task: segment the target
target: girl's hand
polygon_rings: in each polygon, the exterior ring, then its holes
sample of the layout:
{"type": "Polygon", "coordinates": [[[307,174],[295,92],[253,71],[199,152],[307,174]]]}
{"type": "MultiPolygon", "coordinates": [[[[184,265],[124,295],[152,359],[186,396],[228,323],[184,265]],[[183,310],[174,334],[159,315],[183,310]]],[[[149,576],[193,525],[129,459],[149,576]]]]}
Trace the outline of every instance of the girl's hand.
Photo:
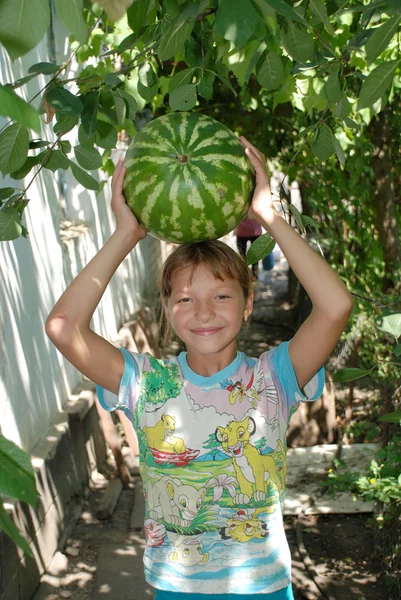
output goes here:
{"type": "Polygon", "coordinates": [[[270,185],[270,179],[266,169],[266,160],[264,155],[243,136],[241,136],[240,140],[245,149],[246,155],[254,167],[256,175],[256,185],[253,196],[251,205],[248,211],[248,218],[269,223],[274,217],[277,214],[273,206],[270,185]]]}
{"type": "Polygon", "coordinates": [[[123,164],[123,159],[120,159],[115,168],[112,178],[111,186],[112,188],[112,194],[111,207],[115,217],[116,223],[116,230],[123,231],[134,234],[138,241],[146,236],[146,231],[138,222],[135,216],[127,205],[123,192],[123,185],[126,168],[123,164]]]}

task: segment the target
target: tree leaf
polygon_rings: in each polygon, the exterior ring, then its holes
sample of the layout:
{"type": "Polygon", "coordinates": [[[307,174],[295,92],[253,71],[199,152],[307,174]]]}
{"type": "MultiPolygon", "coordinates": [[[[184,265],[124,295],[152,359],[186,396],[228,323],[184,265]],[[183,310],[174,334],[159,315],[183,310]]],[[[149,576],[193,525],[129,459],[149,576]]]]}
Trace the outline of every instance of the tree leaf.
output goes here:
{"type": "Polygon", "coordinates": [[[27,541],[21,535],[17,527],[12,519],[5,509],[1,501],[0,502],[0,530],[2,531],[17,545],[29,556],[33,559],[33,554],[29,546],[27,541]]]}
{"type": "Polygon", "coordinates": [[[301,213],[298,210],[293,204],[288,204],[289,211],[290,211],[294,218],[298,228],[300,232],[304,232],[305,229],[304,226],[301,213]]]}
{"type": "Polygon", "coordinates": [[[35,156],[28,156],[25,161],[23,165],[18,169],[10,173],[10,177],[13,179],[18,180],[24,179],[29,172],[30,172],[32,168],[40,163],[44,156],[45,152],[43,152],[35,156]]]}
{"type": "Polygon", "coordinates": [[[114,97],[115,99],[115,104],[117,117],[118,125],[123,126],[125,121],[126,115],[126,104],[123,98],[115,93],[114,97]]]}
{"type": "Polygon", "coordinates": [[[392,313],[380,317],[376,319],[376,326],[378,330],[387,333],[393,337],[397,340],[401,335],[401,313],[392,313]]]}
{"type": "Polygon", "coordinates": [[[21,219],[18,211],[15,207],[10,207],[0,211],[0,241],[10,241],[16,239],[20,236],[22,232],[21,219]]]}
{"type": "Polygon", "coordinates": [[[83,109],[81,115],[81,122],[82,126],[88,137],[88,138],[92,138],[95,133],[97,124],[97,115],[99,107],[99,96],[98,92],[90,92],[80,97],[83,103],[83,109]]]}
{"type": "Polygon", "coordinates": [[[335,115],[340,118],[343,119],[348,116],[351,110],[351,106],[348,100],[346,93],[342,91],[340,97],[336,104],[335,111],[335,115]]]}
{"type": "Polygon", "coordinates": [[[33,65],[28,69],[28,73],[39,74],[53,74],[57,72],[60,68],[60,65],[48,62],[40,62],[33,65]]]}
{"type": "Polygon", "coordinates": [[[196,72],[196,68],[188,68],[178,72],[170,79],[169,84],[169,89],[170,95],[176,88],[186,84],[192,84],[194,76],[196,72]]]}
{"type": "Polygon", "coordinates": [[[73,161],[69,161],[72,172],[76,180],[84,187],[90,190],[99,191],[100,183],[96,180],[82,169],[75,163],[73,161]]]}
{"type": "Polygon", "coordinates": [[[325,92],[328,100],[334,104],[336,104],[340,101],[341,95],[341,89],[339,80],[337,72],[333,72],[329,74],[329,75],[325,85],[325,92]]]}
{"type": "Polygon", "coordinates": [[[361,88],[357,107],[358,111],[364,108],[370,107],[386,93],[391,86],[395,70],[401,60],[392,60],[381,64],[372,71],[364,81],[361,88]]]}
{"type": "Polygon", "coordinates": [[[14,194],[15,189],[10,187],[6,187],[4,188],[0,188],[0,201],[2,201],[8,198],[14,194]]]}
{"type": "Polygon", "coordinates": [[[366,376],[370,374],[370,370],[366,371],[359,368],[344,368],[336,372],[333,376],[333,381],[338,383],[343,382],[359,379],[366,376]]]}
{"type": "Polygon", "coordinates": [[[220,0],[215,19],[215,28],[217,33],[223,38],[232,42],[237,48],[241,48],[250,39],[254,32],[257,24],[260,19],[259,15],[253,6],[250,0],[220,0]]]}
{"type": "Polygon", "coordinates": [[[76,39],[82,44],[86,42],[88,38],[88,29],[83,16],[83,10],[84,0],[65,0],[54,0],[57,12],[58,15],[63,22],[69,32],[73,34],[76,39]]]}
{"type": "Polygon", "coordinates": [[[156,94],[158,90],[159,84],[158,80],[157,83],[151,87],[148,87],[144,85],[139,81],[138,80],[137,87],[138,93],[139,93],[141,97],[145,99],[147,102],[151,102],[156,94]]]}
{"type": "MultiPolygon", "coordinates": [[[[213,83],[211,79],[205,74],[201,79],[198,85],[197,84],[197,89],[200,96],[201,96],[207,100],[211,99],[213,95],[213,83]]],[[[214,81],[214,76],[213,79],[214,81]]]]}
{"type": "Polygon", "coordinates": [[[34,507],[36,504],[36,499],[37,493],[34,472],[31,464],[29,455],[14,443],[0,434],[0,495],[4,495],[24,501],[34,507]]]}
{"type": "Polygon", "coordinates": [[[158,48],[157,53],[161,61],[164,61],[174,57],[178,52],[183,50],[185,43],[191,34],[194,27],[194,20],[184,21],[179,18],[168,27],[162,39],[158,48]]]}
{"type": "Polygon", "coordinates": [[[189,85],[184,85],[177,88],[170,94],[169,99],[169,103],[172,110],[176,110],[187,111],[192,109],[196,105],[197,97],[196,89],[196,85],[192,84],[187,84],[189,85]]]}
{"type": "Polygon", "coordinates": [[[266,233],[258,237],[251,245],[246,255],[246,261],[248,265],[254,264],[258,262],[268,255],[272,252],[275,246],[276,242],[270,235],[266,233]]]}
{"type": "Polygon", "coordinates": [[[284,48],[291,57],[298,62],[305,63],[312,59],[314,55],[315,44],[313,39],[307,31],[299,26],[288,21],[288,26],[282,30],[281,37],[284,48]]]}
{"type": "Polygon", "coordinates": [[[18,124],[13,124],[5,129],[0,135],[0,171],[5,175],[20,168],[24,163],[28,154],[29,144],[29,135],[27,129],[18,124]]]}
{"type": "Polygon", "coordinates": [[[57,121],[53,128],[54,133],[57,135],[63,134],[68,132],[76,126],[78,122],[78,117],[71,117],[66,115],[56,114],[57,121]]]}
{"type": "Polygon", "coordinates": [[[393,352],[396,357],[397,357],[401,356],[401,344],[399,345],[398,345],[394,348],[393,352]]]}
{"type": "Polygon", "coordinates": [[[134,97],[126,91],[118,89],[117,91],[116,89],[116,95],[121,97],[125,101],[128,111],[127,109],[127,114],[126,116],[131,119],[134,119],[137,111],[138,110],[137,103],[134,97]]]}
{"type": "Polygon", "coordinates": [[[281,85],[285,77],[284,68],[280,57],[275,52],[268,52],[263,54],[257,65],[256,72],[256,76],[258,81],[262,87],[268,90],[275,90],[281,85]]]}
{"type": "Polygon", "coordinates": [[[97,119],[97,128],[95,134],[95,141],[96,145],[104,149],[111,149],[115,148],[117,141],[117,133],[114,127],[109,123],[97,119]]]}
{"type": "Polygon", "coordinates": [[[12,60],[15,60],[34,48],[42,39],[50,25],[50,5],[49,0],[4,0],[0,2],[0,41],[5,47],[12,60]]]}
{"type": "Polygon", "coordinates": [[[71,117],[75,117],[81,113],[83,109],[83,102],[76,96],[64,88],[57,86],[59,87],[54,87],[49,90],[46,95],[46,100],[59,114],[71,117]]]}
{"type": "Polygon", "coordinates": [[[93,147],[86,147],[79,145],[74,148],[74,153],[77,160],[80,166],[86,170],[94,170],[100,168],[102,165],[102,158],[98,150],[93,147]]]}
{"type": "Polygon", "coordinates": [[[312,218],[306,215],[302,215],[302,220],[303,224],[305,227],[309,227],[313,229],[317,232],[319,231],[320,225],[312,218]]]}
{"type": "Polygon", "coordinates": [[[312,13],[319,21],[319,22],[323,22],[329,32],[334,36],[334,31],[331,25],[328,17],[327,10],[325,3],[321,0],[309,0],[309,7],[312,13]]]}
{"type": "Polygon", "coordinates": [[[380,416],[378,420],[381,422],[400,423],[401,421],[401,413],[400,411],[396,411],[394,412],[388,413],[384,415],[380,416]]]}
{"type": "Polygon", "coordinates": [[[154,86],[157,81],[157,76],[150,62],[145,62],[138,70],[138,74],[139,80],[143,86],[151,88],[150,87],[154,86]]]}
{"type": "Polygon", "coordinates": [[[382,25],[374,30],[372,34],[369,38],[365,46],[366,58],[369,64],[373,62],[388,46],[395,33],[397,32],[401,19],[401,15],[395,16],[389,19],[382,25]]]}
{"type": "Polygon", "coordinates": [[[265,0],[271,7],[275,11],[279,14],[286,18],[296,22],[305,23],[305,19],[298,13],[284,0],[265,0]]]}
{"type": "Polygon", "coordinates": [[[7,117],[25,127],[34,129],[36,131],[40,132],[40,120],[39,113],[28,103],[21,98],[6,86],[0,85],[0,115],[7,117]]]}
{"type": "Polygon", "coordinates": [[[44,157],[43,163],[43,167],[50,170],[54,172],[59,169],[68,170],[70,163],[69,159],[65,155],[61,150],[52,150],[48,156],[44,157]]]}
{"type": "Polygon", "coordinates": [[[332,132],[330,128],[324,123],[318,130],[314,141],[312,145],[312,151],[315,156],[321,160],[325,161],[332,156],[335,152],[334,141],[334,137],[332,132]]]}
{"type": "Polygon", "coordinates": [[[333,141],[336,155],[341,164],[344,165],[345,163],[345,154],[341,145],[337,138],[333,135],[333,141]]]}

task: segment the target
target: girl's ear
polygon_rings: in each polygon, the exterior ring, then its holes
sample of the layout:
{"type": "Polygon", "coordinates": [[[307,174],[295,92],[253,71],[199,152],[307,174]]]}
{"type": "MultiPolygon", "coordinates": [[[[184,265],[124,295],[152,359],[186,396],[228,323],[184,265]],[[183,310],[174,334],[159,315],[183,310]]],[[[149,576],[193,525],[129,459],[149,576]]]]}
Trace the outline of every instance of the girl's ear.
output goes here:
{"type": "Polygon", "coordinates": [[[254,291],[252,290],[250,290],[248,296],[246,300],[245,305],[244,313],[246,313],[249,317],[251,314],[253,309],[254,297],[254,291]]]}

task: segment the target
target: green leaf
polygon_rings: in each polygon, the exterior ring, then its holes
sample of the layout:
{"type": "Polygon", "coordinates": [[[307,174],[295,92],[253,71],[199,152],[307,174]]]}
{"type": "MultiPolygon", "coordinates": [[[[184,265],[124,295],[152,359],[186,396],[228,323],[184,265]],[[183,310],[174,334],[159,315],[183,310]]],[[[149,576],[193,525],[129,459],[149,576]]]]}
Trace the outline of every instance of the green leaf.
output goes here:
{"type": "Polygon", "coordinates": [[[266,233],[258,237],[251,245],[246,255],[246,261],[248,265],[254,264],[258,262],[270,254],[273,250],[275,246],[275,241],[270,235],[266,233]]]}
{"type": "Polygon", "coordinates": [[[302,215],[302,220],[303,224],[305,227],[309,227],[313,229],[317,232],[319,230],[320,226],[314,219],[306,215],[302,215]]]}
{"type": "Polygon", "coordinates": [[[312,151],[315,156],[321,160],[325,161],[332,156],[335,152],[334,141],[334,137],[332,132],[330,128],[324,123],[318,130],[312,145],[312,151]]]}
{"type": "Polygon", "coordinates": [[[213,83],[206,73],[201,79],[198,85],[197,84],[197,88],[199,95],[207,100],[211,99],[213,95],[213,83]]]}
{"type": "Polygon", "coordinates": [[[358,103],[358,110],[365,108],[370,107],[386,93],[391,86],[395,70],[401,60],[392,60],[381,64],[372,71],[364,81],[361,88],[358,103]]]}
{"type": "Polygon", "coordinates": [[[11,84],[7,84],[7,88],[8,87],[15,89],[24,85],[30,81],[34,78],[38,76],[38,74],[36,73],[31,75],[23,77],[15,81],[11,84]]]}
{"type": "Polygon", "coordinates": [[[126,115],[126,104],[123,98],[115,93],[115,104],[117,117],[118,125],[123,126],[125,121],[126,115]]]}
{"type": "Polygon", "coordinates": [[[21,236],[22,231],[21,220],[19,213],[17,209],[13,207],[0,210],[0,241],[10,241],[16,239],[21,236]]]}
{"type": "Polygon", "coordinates": [[[120,96],[125,101],[128,111],[127,109],[127,114],[126,116],[131,119],[134,119],[137,111],[138,110],[137,103],[134,97],[126,91],[118,89],[116,92],[117,96],[120,96]]]}
{"type": "Polygon", "coordinates": [[[2,201],[8,198],[14,194],[15,189],[10,187],[6,187],[4,188],[0,188],[0,201],[2,201]]]}
{"type": "Polygon", "coordinates": [[[86,147],[78,145],[74,149],[74,153],[77,160],[80,166],[86,170],[94,170],[100,168],[102,165],[102,158],[98,150],[93,147],[86,147]]]}
{"type": "Polygon", "coordinates": [[[297,226],[300,231],[300,232],[304,232],[304,226],[301,213],[298,210],[293,204],[288,204],[288,207],[296,222],[297,226]]]}
{"type": "Polygon", "coordinates": [[[175,89],[169,96],[169,103],[172,110],[176,110],[187,111],[192,109],[196,105],[197,97],[196,89],[196,85],[192,84],[184,85],[175,89]]]}
{"type": "Polygon", "coordinates": [[[34,166],[38,165],[41,161],[46,153],[46,151],[35,156],[27,156],[26,160],[22,166],[14,171],[11,172],[10,175],[12,179],[19,180],[24,179],[34,166]]]}
{"type": "Polygon", "coordinates": [[[95,135],[95,141],[96,145],[104,149],[114,149],[116,145],[117,141],[117,133],[114,127],[109,123],[103,121],[97,120],[97,127],[95,135]]]}
{"type": "MultiPolygon", "coordinates": [[[[394,349],[393,352],[396,357],[397,357],[401,356],[401,345],[397,345],[394,349]]],[[[10,189],[12,188],[8,188],[6,189],[10,189]]],[[[1,189],[0,191],[1,193],[1,189]]]]}
{"type": "Polygon", "coordinates": [[[138,33],[140,29],[150,24],[148,18],[149,0],[136,0],[133,4],[127,11],[128,23],[134,33],[138,33]]]}
{"type": "Polygon", "coordinates": [[[164,35],[158,48],[157,53],[161,61],[164,61],[174,57],[179,52],[183,50],[186,42],[191,34],[194,27],[194,21],[183,21],[178,19],[168,27],[164,35]]]}
{"type": "Polygon", "coordinates": [[[299,26],[289,22],[287,28],[282,30],[281,36],[283,45],[288,54],[296,61],[302,63],[306,63],[314,57],[315,44],[313,39],[307,31],[299,26]]]}
{"type": "Polygon", "coordinates": [[[20,125],[14,124],[5,129],[0,135],[0,171],[5,175],[20,168],[24,163],[28,154],[29,144],[29,137],[28,130],[20,125]]]}
{"type": "Polygon", "coordinates": [[[325,3],[321,0],[309,0],[309,7],[312,13],[319,22],[323,22],[329,32],[334,36],[334,31],[331,25],[328,17],[327,10],[325,3]]]}
{"type": "Polygon", "coordinates": [[[40,131],[40,119],[39,114],[31,105],[26,102],[11,90],[8,87],[0,85],[0,115],[3,116],[8,117],[14,121],[25,127],[34,129],[36,131],[40,131]]]}
{"type": "Polygon", "coordinates": [[[305,23],[305,19],[298,13],[284,0],[265,0],[277,13],[286,18],[292,21],[296,21],[301,23],[305,23]]]}
{"type": "Polygon", "coordinates": [[[220,0],[215,19],[215,28],[217,33],[223,38],[232,42],[237,48],[241,48],[250,39],[254,32],[257,24],[260,20],[259,15],[253,6],[250,0],[220,0]]]}
{"type": "Polygon", "coordinates": [[[169,89],[170,95],[176,88],[186,84],[191,84],[196,72],[196,68],[189,68],[178,72],[170,79],[169,84],[169,89]]]}
{"type": "Polygon", "coordinates": [[[54,150],[50,152],[50,156],[46,156],[43,161],[43,167],[50,170],[54,172],[59,169],[68,170],[70,163],[69,159],[65,155],[61,150],[54,150]]]}
{"type": "Polygon", "coordinates": [[[345,154],[341,145],[337,138],[333,135],[333,141],[336,155],[341,164],[344,165],[345,163],[345,154]]]}
{"type": "Polygon", "coordinates": [[[401,313],[394,313],[385,315],[376,319],[376,326],[378,330],[388,334],[395,338],[397,341],[401,334],[401,313]]]}
{"type": "Polygon", "coordinates": [[[46,100],[59,114],[71,117],[75,117],[81,113],[83,109],[83,102],[76,96],[64,88],[62,87],[53,87],[46,93],[46,100]]]}
{"type": "Polygon", "coordinates": [[[369,369],[368,371],[357,368],[344,368],[336,372],[333,376],[333,381],[338,383],[355,380],[359,379],[366,376],[370,374],[369,369]]]}
{"type": "Polygon", "coordinates": [[[24,501],[34,507],[36,504],[36,499],[37,493],[34,472],[31,464],[29,455],[14,443],[0,434],[0,495],[4,495],[24,501]]]}
{"type": "Polygon", "coordinates": [[[99,182],[96,180],[82,169],[75,163],[69,160],[72,172],[76,180],[84,187],[90,190],[98,191],[100,186],[99,182]]]}
{"type": "Polygon", "coordinates": [[[83,14],[83,10],[84,0],[65,0],[54,0],[56,8],[57,14],[63,22],[69,32],[73,34],[76,39],[82,44],[86,42],[88,38],[88,29],[83,14]]]}
{"type": "Polygon", "coordinates": [[[17,527],[5,509],[1,501],[0,502],[0,529],[17,545],[29,556],[33,559],[33,554],[29,546],[27,541],[22,537],[17,527]]]}
{"type": "MultiPolygon", "coordinates": [[[[113,89],[117,87],[123,83],[121,78],[116,75],[116,73],[107,73],[104,77],[104,83],[111,89],[113,89]]],[[[146,63],[144,64],[148,64],[150,63],[146,63]]]]}
{"type": "Polygon", "coordinates": [[[372,63],[388,46],[391,40],[397,31],[401,20],[401,15],[395,16],[389,19],[382,25],[374,30],[372,35],[369,38],[365,46],[366,57],[368,64],[372,63]]]}
{"type": "Polygon", "coordinates": [[[88,138],[92,138],[95,133],[97,124],[97,117],[99,106],[99,96],[98,92],[90,92],[81,97],[83,104],[83,109],[81,115],[81,122],[82,126],[88,137],[88,138]]]}
{"type": "Polygon", "coordinates": [[[68,132],[76,126],[78,122],[78,117],[71,117],[64,115],[59,114],[55,116],[57,117],[57,123],[53,126],[53,130],[56,135],[60,135],[68,132]]]}
{"type": "Polygon", "coordinates": [[[269,52],[262,55],[261,59],[258,62],[256,70],[256,76],[258,81],[262,87],[268,90],[275,90],[281,85],[285,77],[284,68],[280,57],[275,52],[269,52]]]}
{"type": "Polygon", "coordinates": [[[35,47],[42,39],[50,25],[50,5],[49,0],[2,0],[0,3],[0,41],[5,47],[12,60],[14,60],[24,55],[35,47]]]}
{"type": "Polygon", "coordinates": [[[379,416],[379,421],[382,422],[400,423],[401,421],[401,413],[400,411],[396,411],[394,412],[385,414],[380,417],[379,416]]]}
{"type": "Polygon", "coordinates": [[[145,62],[138,70],[138,75],[140,83],[144,86],[149,88],[153,86],[157,83],[157,76],[152,66],[149,62],[145,62]]]}
{"type": "Polygon", "coordinates": [[[349,114],[351,110],[351,106],[348,100],[346,93],[342,91],[339,99],[336,104],[335,111],[335,115],[341,119],[345,119],[349,114]]]}
{"type": "Polygon", "coordinates": [[[156,95],[159,88],[159,82],[155,83],[156,84],[151,87],[147,87],[144,85],[139,81],[138,82],[138,92],[146,102],[152,102],[153,99],[156,95]]]}
{"type": "Polygon", "coordinates": [[[28,73],[39,74],[53,74],[57,72],[60,68],[60,65],[54,64],[55,63],[44,62],[40,62],[33,65],[28,69],[28,73]]]}
{"type": "Polygon", "coordinates": [[[336,104],[340,101],[341,95],[341,90],[338,76],[337,72],[332,72],[328,77],[327,81],[325,85],[325,92],[328,100],[334,104],[336,104]]]}

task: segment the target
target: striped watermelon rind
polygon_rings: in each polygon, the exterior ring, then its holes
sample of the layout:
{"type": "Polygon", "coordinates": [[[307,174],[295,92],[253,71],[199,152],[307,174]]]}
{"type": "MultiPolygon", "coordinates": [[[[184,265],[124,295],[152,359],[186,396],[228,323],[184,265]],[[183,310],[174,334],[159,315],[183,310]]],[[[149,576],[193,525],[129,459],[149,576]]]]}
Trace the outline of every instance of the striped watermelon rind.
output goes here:
{"type": "Polygon", "coordinates": [[[250,204],[254,186],[253,168],[244,153],[244,148],[232,131],[218,121],[199,113],[175,112],[153,120],[136,135],[127,152],[125,162],[127,169],[124,185],[124,193],[127,203],[147,232],[159,239],[177,243],[191,242],[219,238],[233,230],[246,215],[250,204]]]}

